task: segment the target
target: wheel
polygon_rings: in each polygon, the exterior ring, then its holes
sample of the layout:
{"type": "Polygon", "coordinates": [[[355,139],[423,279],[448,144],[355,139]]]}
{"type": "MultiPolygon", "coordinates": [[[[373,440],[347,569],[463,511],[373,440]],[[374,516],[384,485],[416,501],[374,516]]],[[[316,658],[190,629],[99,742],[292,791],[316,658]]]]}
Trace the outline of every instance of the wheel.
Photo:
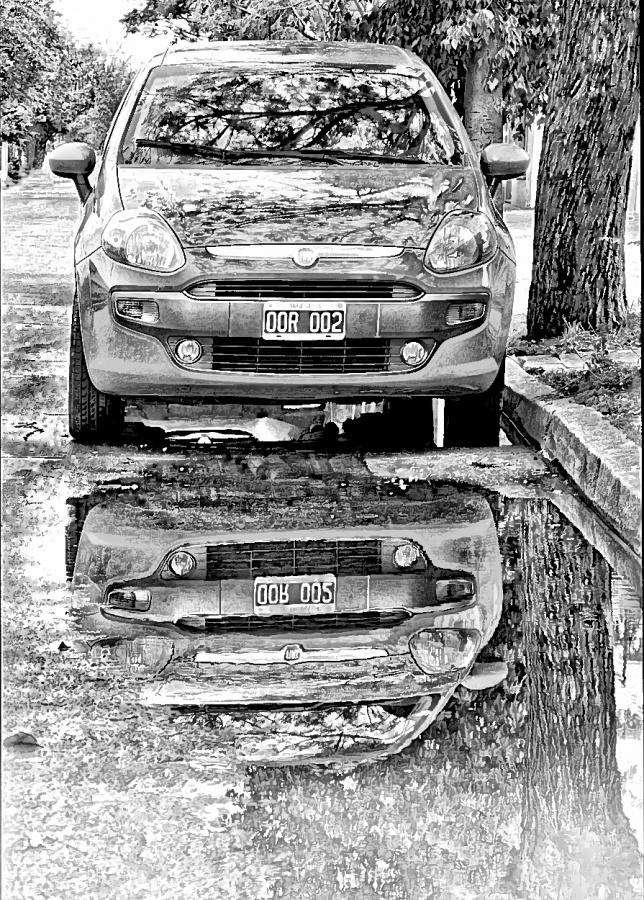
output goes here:
{"type": "Polygon", "coordinates": [[[423,450],[435,447],[434,436],[433,402],[431,397],[414,397],[410,398],[396,398],[386,401],[385,408],[384,426],[386,430],[385,441],[397,449],[423,450]]]}
{"type": "Polygon", "coordinates": [[[120,398],[98,391],[91,381],[85,360],[80,324],[80,316],[77,298],[73,306],[70,345],[69,386],[68,390],[69,404],[69,433],[74,440],[86,443],[112,440],[119,437],[123,429],[125,404],[120,398]]]}
{"type": "Polygon", "coordinates": [[[499,435],[501,424],[502,403],[504,383],[505,358],[491,387],[482,394],[466,397],[445,399],[444,412],[444,447],[462,447],[466,448],[495,447],[499,446],[499,435]]]}

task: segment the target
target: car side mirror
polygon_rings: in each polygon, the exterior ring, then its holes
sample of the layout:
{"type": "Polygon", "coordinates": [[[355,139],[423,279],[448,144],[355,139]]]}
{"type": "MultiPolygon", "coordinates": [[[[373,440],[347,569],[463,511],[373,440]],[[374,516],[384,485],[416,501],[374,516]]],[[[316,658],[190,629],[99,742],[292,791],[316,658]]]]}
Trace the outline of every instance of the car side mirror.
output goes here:
{"type": "Polygon", "coordinates": [[[94,169],[96,162],[96,155],[93,149],[83,142],[70,142],[62,144],[51,152],[49,156],[49,164],[52,172],[58,177],[69,178],[73,180],[82,203],[86,201],[92,191],[88,178],[94,169]]]}
{"type": "Polygon", "coordinates": [[[500,181],[516,178],[525,174],[529,165],[530,159],[528,154],[516,144],[502,143],[493,143],[484,148],[480,155],[481,170],[486,179],[493,194],[500,181]]]}

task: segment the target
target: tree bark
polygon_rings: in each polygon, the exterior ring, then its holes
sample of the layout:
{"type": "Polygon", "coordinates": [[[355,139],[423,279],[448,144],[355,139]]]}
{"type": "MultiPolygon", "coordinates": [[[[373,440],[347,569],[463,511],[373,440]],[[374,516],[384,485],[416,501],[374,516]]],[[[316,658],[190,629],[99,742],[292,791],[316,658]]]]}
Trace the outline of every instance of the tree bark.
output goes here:
{"type": "Polygon", "coordinates": [[[631,880],[639,877],[639,856],[636,840],[622,808],[620,777],[616,759],[617,728],[612,647],[607,617],[610,613],[610,571],[608,565],[545,500],[527,501],[520,539],[524,617],[524,644],[528,714],[524,776],[520,878],[521,896],[576,900],[636,898],[631,880]]]}
{"type": "MultiPolygon", "coordinates": [[[[475,53],[469,62],[466,72],[464,95],[464,125],[478,154],[489,144],[503,142],[502,97],[502,85],[500,76],[493,90],[489,90],[489,83],[494,84],[495,58],[499,49],[497,40],[492,38],[490,42],[475,53]]],[[[493,199],[498,210],[502,215],[503,209],[503,183],[496,188],[493,199]]]]}
{"type": "Polygon", "coordinates": [[[533,268],[527,317],[528,337],[535,340],[561,335],[569,322],[603,331],[613,329],[626,321],[624,240],[630,160],[639,106],[639,0],[569,0],[563,7],[559,62],[554,70],[537,187],[533,268]]]}

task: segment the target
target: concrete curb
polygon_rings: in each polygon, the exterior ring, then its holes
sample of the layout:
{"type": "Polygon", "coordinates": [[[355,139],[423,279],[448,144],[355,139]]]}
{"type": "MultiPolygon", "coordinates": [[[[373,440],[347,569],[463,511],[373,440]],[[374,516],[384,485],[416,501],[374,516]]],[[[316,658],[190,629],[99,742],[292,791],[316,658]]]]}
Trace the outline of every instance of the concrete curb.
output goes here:
{"type": "Polygon", "coordinates": [[[554,390],[525,372],[517,362],[508,357],[506,364],[504,399],[504,412],[517,427],[539,446],[546,456],[555,459],[572,479],[580,490],[601,513],[627,544],[641,556],[642,541],[641,526],[641,449],[606,420],[599,412],[566,399],[556,399],[554,390]]]}

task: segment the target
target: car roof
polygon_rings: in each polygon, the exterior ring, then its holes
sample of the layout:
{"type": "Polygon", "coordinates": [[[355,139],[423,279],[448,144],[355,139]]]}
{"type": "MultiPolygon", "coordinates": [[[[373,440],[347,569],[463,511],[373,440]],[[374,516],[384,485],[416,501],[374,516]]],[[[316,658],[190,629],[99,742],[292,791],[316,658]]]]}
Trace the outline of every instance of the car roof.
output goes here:
{"type": "Polygon", "coordinates": [[[159,66],[214,63],[221,64],[234,64],[270,65],[303,62],[313,62],[342,66],[371,65],[387,67],[418,67],[418,62],[402,48],[391,45],[346,42],[290,41],[267,40],[263,41],[225,41],[202,44],[186,44],[156,55],[149,61],[148,68],[159,66]]]}

